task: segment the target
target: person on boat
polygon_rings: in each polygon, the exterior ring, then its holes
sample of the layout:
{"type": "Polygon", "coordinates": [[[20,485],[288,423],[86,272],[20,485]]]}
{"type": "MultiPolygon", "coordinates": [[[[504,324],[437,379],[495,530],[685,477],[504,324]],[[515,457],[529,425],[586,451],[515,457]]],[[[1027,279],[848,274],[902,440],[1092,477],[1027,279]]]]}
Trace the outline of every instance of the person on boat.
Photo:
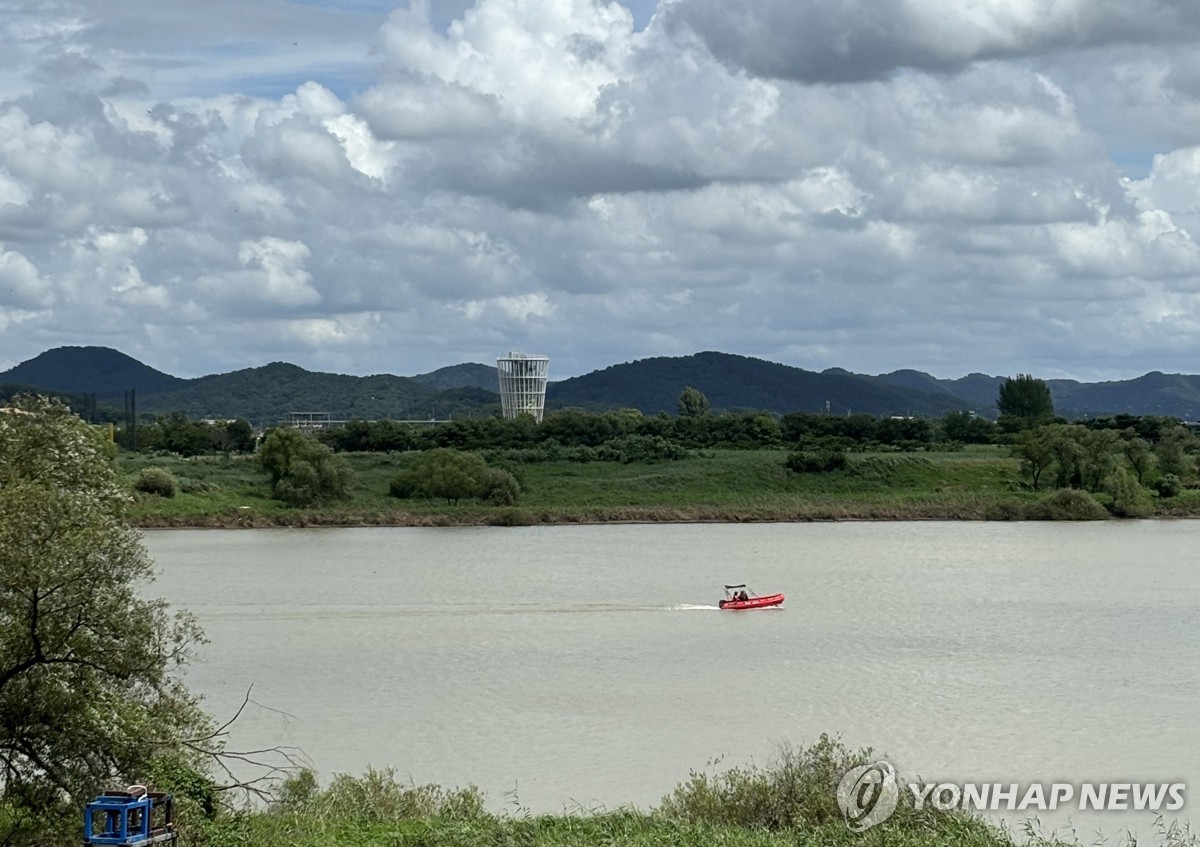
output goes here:
{"type": "Polygon", "coordinates": [[[749,600],[748,594],[745,590],[741,590],[735,594],[735,600],[741,601],[745,601],[749,600]]]}

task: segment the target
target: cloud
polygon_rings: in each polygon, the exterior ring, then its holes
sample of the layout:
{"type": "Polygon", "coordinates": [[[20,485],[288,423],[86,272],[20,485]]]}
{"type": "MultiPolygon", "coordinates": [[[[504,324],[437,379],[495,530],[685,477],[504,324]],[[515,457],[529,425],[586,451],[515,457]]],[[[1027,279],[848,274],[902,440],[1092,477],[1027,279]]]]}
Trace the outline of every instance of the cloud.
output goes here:
{"type": "Polygon", "coordinates": [[[476,0],[447,24],[446,6],[219,2],[202,20],[178,1],[83,4],[56,0],[7,18],[0,76],[0,307],[10,365],[57,343],[113,343],[187,376],[278,360],[358,372],[418,372],[515,348],[550,353],[561,376],[639,357],[721,349],[818,369],[835,366],[874,372],[914,366],[952,377],[971,370],[1105,376],[1194,367],[1193,315],[1199,306],[1200,68],[1192,54],[1199,12],[1183,2],[851,0],[730,5],[701,0],[664,0],[645,27],[622,5],[594,0],[476,0]]]}
{"type": "Polygon", "coordinates": [[[203,275],[196,284],[206,306],[219,314],[242,314],[272,307],[286,309],[316,305],[322,300],[322,294],[314,287],[312,275],[305,266],[312,252],[305,244],[271,237],[240,244],[237,256],[240,267],[216,274],[203,275]]]}
{"type": "Polygon", "coordinates": [[[979,61],[1033,57],[1059,51],[1120,44],[1150,44],[1194,41],[1200,26],[1200,9],[1186,0],[985,0],[953,4],[942,0],[836,0],[826,3],[765,0],[730,13],[729,5],[714,0],[671,0],[659,10],[666,28],[696,32],[717,57],[764,76],[814,83],[850,83],[882,79],[905,67],[938,73],[953,73],[979,61]]]}
{"type": "Polygon", "coordinates": [[[34,310],[48,307],[52,304],[53,296],[48,285],[32,262],[22,254],[14,251],[0,250],[0,305],[23,310],[34,310]]]}

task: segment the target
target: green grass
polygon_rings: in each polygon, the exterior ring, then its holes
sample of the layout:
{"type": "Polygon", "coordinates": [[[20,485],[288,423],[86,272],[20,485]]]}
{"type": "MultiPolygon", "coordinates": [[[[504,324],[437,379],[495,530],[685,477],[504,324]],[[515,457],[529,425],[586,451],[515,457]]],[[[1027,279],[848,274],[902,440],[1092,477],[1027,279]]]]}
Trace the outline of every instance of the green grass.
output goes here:
{"type": "MultiPolygon", "coordinates": [[[[1026,490],[1017,461],[1007,456],[1004,448],[983,446],[947,453],[851,453],[848,468],[828,473],[796,474],[785,469],[786,450],[705,450],[678,461],[633,464],[552,462],[509,465],[521,477],[522,497],[513,508],[426,500],[398,500],[388,495],[388,484],[417,454],[342,454],[356,476],[346,500],[313,509],[293,509],[269,498],[267,483],[252,457],[180,457],[121,454],[118,461],[121,476],[129,487],[144,467],[165,467],[181,481],[181,492],[172,499],[138,493],[129,514],[132,521],[145,526],[197,525],[232,526],[302,525],[521,524],[594,521],[740,521],[858,519],[975,519],[1019,517],[1046,493],[1026,490]]],[[[1200,514],[1200,496],[1185,495],[1156,505],[1157,514],[1200,514]]]]}

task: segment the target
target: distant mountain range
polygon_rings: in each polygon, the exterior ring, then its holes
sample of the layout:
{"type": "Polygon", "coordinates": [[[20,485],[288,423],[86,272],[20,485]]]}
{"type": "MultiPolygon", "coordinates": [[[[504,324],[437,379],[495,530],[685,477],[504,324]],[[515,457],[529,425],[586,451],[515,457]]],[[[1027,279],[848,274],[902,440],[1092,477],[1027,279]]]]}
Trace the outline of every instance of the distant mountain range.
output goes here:
{"type": "MultiPolygon", "coordinates": [[[[102,347],[61,347],[49,351],[0,374],[0,399],[29,388],[77,397],[94,393],[100,411],[114,417],[123,408],[125,392],[135,389],[140,415],[179,411],[195,418],[244,418],[259,427],[274,424],[293,412],[327,412],[332,419],[421,419],[494,415],[500,408],[495,367],[476,363],[459,364],[412,377],[385,375],[363,377],[314,372],[284,362],[188,380],[160,372],[116,350],[102,347]]],[[[706,395],[714,411],[764,410],[780,414],[795,411],[838,414],[941,416],[951,410],[969,410],[994,418],[996,397],[1005,377],[974,374],[946,381],[916,370],[899,370],[873,377],[834,368],[819,373],[750,357],[704,351],[691,356],[647,358],[549,384],[546,401],[549,409],[572,407],[594,410],[636,408],[648,414],[675,413],[678,396],[685,386],[695,387],[706,395]]],[[[1069,419],[1107,414],[1151,414],[1193,419],[1200,410],[1200,376],[1150,373],[1132,380],[1096,383],[1048,379],[1057,413],[1069,419]]]]}

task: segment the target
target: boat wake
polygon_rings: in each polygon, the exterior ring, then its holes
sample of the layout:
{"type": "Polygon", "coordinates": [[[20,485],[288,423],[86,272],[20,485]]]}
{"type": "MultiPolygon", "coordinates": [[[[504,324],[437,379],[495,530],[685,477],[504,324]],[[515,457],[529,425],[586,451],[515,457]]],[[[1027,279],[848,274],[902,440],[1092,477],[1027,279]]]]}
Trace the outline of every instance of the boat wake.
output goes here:
{"type": "Polygon", "coordinates": [[[487,605],[446,602],[437,605],[331,606],[320,606],[282,611],[267,611],[257,606],[242,609],[226,608],[203,614],[205,620],[236,620],[240,619],[271,620],[323,620],[389,618],[419,616],[445,617],[487,615],[519,615],[693,611],[719,611],[718,605],[681,603],[669,605],[654,604],[605,603],[552,605],[542,604],[487,605]]]}

